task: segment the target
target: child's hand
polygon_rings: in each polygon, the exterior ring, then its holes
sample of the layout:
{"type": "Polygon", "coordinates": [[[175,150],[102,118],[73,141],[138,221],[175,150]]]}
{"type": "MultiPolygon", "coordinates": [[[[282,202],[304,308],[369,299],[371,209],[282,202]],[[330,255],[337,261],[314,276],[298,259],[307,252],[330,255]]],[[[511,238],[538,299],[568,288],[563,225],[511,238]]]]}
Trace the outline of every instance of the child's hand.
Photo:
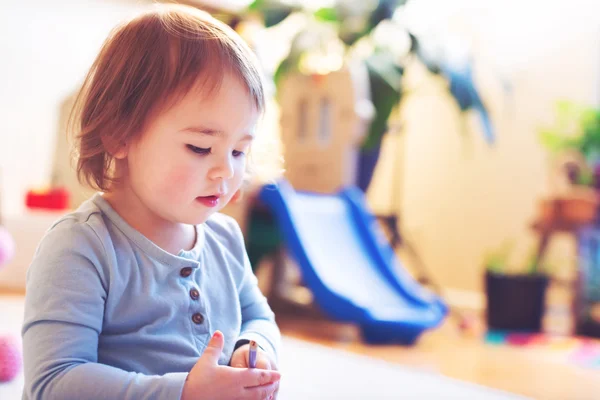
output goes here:
{"type": "MultiPolygon", "coordinates": [[[[237,368],[249,368],[248,361],[249,363],[249,353],[250,347],[249,343],[239,347],[233,354],[230,363],[231,366],[237,368]]],[[[277,371],[278,370],[277,366],[275,362],[267,353],[263,351],[259,348],[257,352],[256,359],[256,369],[269,370],[277,371]]],[[[277,398],[278,386],[273,396],[273,400],[277,398]]]]}
{"type": "Polygon", "coordinates": [[[203,400],[208,399],[212,400],[227,399],[254,400],[265,400],[271,398],[277,390],[279,385],[280,374],[276,371],[267,371],[263,369],[241,369],[217,365],[225,341],[221,332],[215,332],[203,354],[190,372],[184,385],[181,400],[203,400]]]}
{"type": "MultiPolygon", "coordinates": [[[[248,343],[244,345],[239,347],[233,354],[230,363],[231,367],[242,368],[249,368],[248,361],[249,363],[249,353],[250,347],[248,343]]],[[[257,352],[256,363],[256,369],[273,370],[278,370],[277,366],[270,356],[259,348],[257,352]]]]}

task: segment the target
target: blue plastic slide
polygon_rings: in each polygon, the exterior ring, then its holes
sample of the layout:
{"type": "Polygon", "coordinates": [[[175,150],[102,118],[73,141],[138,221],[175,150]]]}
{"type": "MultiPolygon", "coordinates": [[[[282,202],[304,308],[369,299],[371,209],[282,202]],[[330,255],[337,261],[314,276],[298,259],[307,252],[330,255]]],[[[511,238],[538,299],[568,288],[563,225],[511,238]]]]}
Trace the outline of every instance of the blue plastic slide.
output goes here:
{"type": "Polygon", "coordinates": [[[447,307],[439,298],[421,287],[401,266],[375,218],[368,210],[363,194],[358,188],[349,188],[333,195],[296,192],[287,181],[283,180],[276,185],[267,185],[260,191],[260,198],[273,212],[283,233],[288,250],[299,266],[305,284],[312,291],[316,304],[331,318],[338,321],[355,323],[360,326],[365,340],[370,343],[394,343],[413,344],[424,330],[438,326],[447,314],[447,307]]]}

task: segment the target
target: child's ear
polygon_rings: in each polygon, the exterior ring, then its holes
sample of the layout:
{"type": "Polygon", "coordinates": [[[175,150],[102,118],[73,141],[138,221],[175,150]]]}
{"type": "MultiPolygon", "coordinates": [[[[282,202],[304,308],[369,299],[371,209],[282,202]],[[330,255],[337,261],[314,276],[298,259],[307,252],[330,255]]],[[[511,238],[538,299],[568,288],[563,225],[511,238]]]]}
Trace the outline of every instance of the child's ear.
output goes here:
{"type": "Polygon", "coordinates": [[[104,146],[105,150],[108,154],[115,159],[121,160],[127,157],[128,153],[129,145],[129,141],[123,141],[111,140],[111,138],[102,137],[101,139],[104,146]]]}
{"type": "Polygon", "coordinates": [[[119,145],[112,154],[115,159],[117,159],[121,160],[127,157],[128,153],[128,147],[129,149],[128,143],[123,142],[119,145]]]}
{"type": "Polygon", "coordinates": [[[121,160],[125,158],[126,158],[127,154],[126,148],[122,148],[113,154],[113,155],[115,159],[117,159],[121,160]]]}

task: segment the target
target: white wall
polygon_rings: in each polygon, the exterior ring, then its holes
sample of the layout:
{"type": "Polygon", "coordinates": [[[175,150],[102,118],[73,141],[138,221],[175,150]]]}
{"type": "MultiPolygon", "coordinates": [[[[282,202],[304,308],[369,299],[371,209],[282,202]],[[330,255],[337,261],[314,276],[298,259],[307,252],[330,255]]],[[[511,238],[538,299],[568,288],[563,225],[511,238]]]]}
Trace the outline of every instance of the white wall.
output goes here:
{"type": "Polygon", "coordinates": [[[0,7],[2,18],[0,29],[0,168],[2,212],[11,216],[22,211],[25,191],[32,186],[48,185],[50,178],[59,121],[59,108],[64,99],[75,90],[82,80],[104,39],[115,24],[143,6],[132,2],[124,2],[95,0],[79,1],[60,0],[56,1],[2,0],[0,7]]]}
{"type": "Polygon", "coordinates": [[[72,94],[83,79],[105,37],[115,24],[143,6],[134,2],[124,2],[93,0],[82,2],[64,0],[54,1],[33,1],[1,0],[0,5],[1,24],[0,29],[0,198],[3,223],[12,234],[17,245],[15,257],[0,269],[0,287],[5,288],[23,289],[26,269],[37,246],[45,231],[61,214],[38,212],[24,213],[24,197],[27,189],[49,184],[59,135],[59,110],[66,97],[72,94]]]}
{"type": "MultiPolygon", "coordinates": [[[[478,117],[467,118],[468,134],[464,136],[456,107],[444,94],[441,83],[433,80],[417,65],[408,70],[407,84],[417,92],[404,100],[402,116],[406,124],[405,139],[404,183],[401,193],[404,231],[413,242],[435,277],[446,287],[473,290],[481,289],[483,256],[507,238],[517,241],[514,263],[524,263],[526,254],[535,245],[535,237],[529,229],[535,215],[537,201],[550,192],[548,155],[538,142],[539,127],[553,122],[556,100],[564,99],[598,105],[600,66],[600,3],[591,0],[561,1],[490,1],[472,0],[442,1],[422,0],[414,3],[413,15],[429,15],[423,26],[442,35],[458,34],[472,44],[476,62],[476,76],[483,96],[490,108],[498,139],[494,147],[487,147],[481,136],[478,117]],[[514,87],[511,95],[504,95],[499,76],[507,77],[514,87]]],[[[369,197],[375,208],[382,210],[388,209],[391,182],[399,177],[391,175],[392,163],[400,149],[390,140],[369,197]]],[[[573,241],[567,237],[553,243],[549,259],[554,261],[565,275],[572,275],[575,266],[573,241]]]]}

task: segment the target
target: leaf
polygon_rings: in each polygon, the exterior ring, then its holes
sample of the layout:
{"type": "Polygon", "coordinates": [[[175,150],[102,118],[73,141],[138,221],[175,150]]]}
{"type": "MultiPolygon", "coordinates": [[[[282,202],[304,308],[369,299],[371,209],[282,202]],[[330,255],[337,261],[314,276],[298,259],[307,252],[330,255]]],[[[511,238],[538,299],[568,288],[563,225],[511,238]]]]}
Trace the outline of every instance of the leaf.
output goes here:
{"type": "Polygon", "coordinates": [[[486,263],[486,267],[488,271],[499,274],[503,272],[505,267],[505,265],[502,261],[502,260],[494,258],[495,257],[490,257],[486,263]]]}
{"type": "Polygon", "coordinates": [[[279,1],[267,0],[256,0],[248,6],[248,10],[262,15],[265,27],[269,28],[279,23],[288,17],[295,9],[295,8],[279,1]]]}
{"type": "Polygon", "coordinates": [[[304,31],[298,31],[292,39],[290,47],[287,54],[281,62],[277,67],[274,73],[273,80],[275,84],[276,88],[279,88],[281,81],[285,75],[289,72],[298,70],[298,66],[300,62],[302,55],[306,50],[305,46],[300,45],[302,36],[307,33],[304,31]]]}
{"type": "Polygon", "coordinates": [[[273,78],[276,88],[278,88],[281,82],[281,81],[285,75],[287,73],[294,69],[295,66],[293,61],[292,60],[289,55],[279,64],[274,74],[273,78]]]}
{"type": "Polygon", "coordinates": [[[314,12],[314,16],[318,21],[325,22],[341,22],[338,13],[336,9],[332,7],[323,7],[325,8],[321,8],[314,12]]]}
{"type": "Polygon", "coordinates": [[[292,8],[283,9],[283,8],[268,10],[264,13],[264,23],[267,28],[271,27],[279,23],[288,17],[292,12],[292,8]]]}
{"type": "Polygon", "coordinates": [[[592,171],[588,169],[581,170],[577,178],[577,184],[585,186],[593,186],[595,182],[595,180],[594,175],[592,171]]]}
{"type": "MultiPolygon", "coordinates": [[[[362,38],[370,34],[373,30],[381,21],[391,19],[395,11],[399,6],[404,4],[407,0],[379,0],[374,10],[369,13],[360,16],[360,19],[353,15],[353,24],[342,24],[339,36],[342,41],[348,46],[352,46],[362,38]],[[360,24],[356,22],[360,20],[360,24]]],[[[339,19],[344,21],[343,14],[339,19]]]]}
{"type": "Polygon", "coordinates": [[[579,137],[569,137],[557,132],[548,130],[543,130],[545,131],[540,132],[540,141],[542,145],[552,152],[560,152],[566,150],[573,149],[577,150],[581,148],[583,143],[582,139],[579,137]]]}
{"type": "Polygon", "coordinates": [[[253,11],[260,11],[264,6],[265,1],[263,0],[255,0],[248,6],[248,10],[253,11]]]}
{"type": "Polygon", "coordinates": [[[505,272],[508,265],[508,259],[514,247],[514,240],[505,240],[501,247],[494,251],[487,254],[484,260],[485,266],[488,270],[492,272],[499,273],[505,272]]]}
{"type": "Polygon", "coordinates": [[[384,134],[388,128],[388,119],[393,109],[398,103],[400,99],[402,90],[401,84],[403,70],[397,67],[390,55],[387,53],[377,53],[370,56],[366,61],[367,68],[369,77],[371,100],[375,109],[375,114],[373,119],[370,124],[368,133],[362,145],[362,150],[367,150],[375,148],[381,141],[384,134]]]}
{"type": "Polygon", "coordinates": [[[537,254],[534,250],[529,257],[528,260],[526,268],[526,274],[533,275],[538,273],[541,269],[536,261],[537,257],[537,254]]]}

